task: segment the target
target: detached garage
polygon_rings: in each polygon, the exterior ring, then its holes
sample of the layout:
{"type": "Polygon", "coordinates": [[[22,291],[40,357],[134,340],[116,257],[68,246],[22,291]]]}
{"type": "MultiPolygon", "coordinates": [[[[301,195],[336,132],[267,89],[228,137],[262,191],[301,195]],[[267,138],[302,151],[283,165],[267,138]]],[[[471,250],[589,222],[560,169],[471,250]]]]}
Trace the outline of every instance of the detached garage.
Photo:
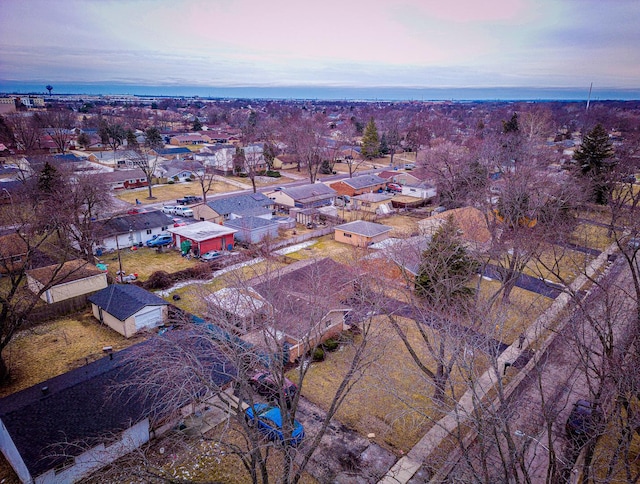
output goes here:
{"type": "Polygon", "coordinates": [[[209,251],[233,250],[234,244],[234,235],[238,230],[210,222],[206,221],[202,221],[184,226],[169,228],[168,232],[172,233],[174,238],[175,246],[180,248],[183,242],[188,241],[192,250],[199,255],[209,251]]]}
{"type": "Polygon", "coordinates": [[[127,338],[138,332],[163,325],[167,319],[168,311],[168,302],[161,298],[137,286],[128,284],[124,285],[111,285],[91,296],[89,300],[92,304],[93,316],[102,323],[107,325],[127,338]]]}

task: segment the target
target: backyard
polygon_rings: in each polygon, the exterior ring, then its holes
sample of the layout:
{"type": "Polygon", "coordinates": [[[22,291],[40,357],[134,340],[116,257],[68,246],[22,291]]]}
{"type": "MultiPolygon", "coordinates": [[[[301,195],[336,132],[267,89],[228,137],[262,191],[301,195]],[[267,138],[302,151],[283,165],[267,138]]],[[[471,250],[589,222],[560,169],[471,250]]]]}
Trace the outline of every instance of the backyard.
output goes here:
{"type": "Polygon", "coordinates": [[[103,357],[103,347],[110,346],[117,351],[139,342],[146,336],[142,335],[127,339],[108,327],[99,323],[93,316],[90,309],[24,330],[17,334],[3,352],[11,372],[12,384],[0,386],[0,396],[4,396],[31,386],[103,357]]]}

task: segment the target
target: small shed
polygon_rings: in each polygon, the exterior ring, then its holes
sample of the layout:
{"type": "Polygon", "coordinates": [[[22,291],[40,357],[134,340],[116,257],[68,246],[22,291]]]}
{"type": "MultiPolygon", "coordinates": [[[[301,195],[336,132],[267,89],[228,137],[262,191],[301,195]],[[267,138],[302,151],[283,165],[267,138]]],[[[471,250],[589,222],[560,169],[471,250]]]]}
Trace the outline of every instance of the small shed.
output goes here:
{"type": "Polygon", "coordinates": [[[127,338],[139,331],[163,325],[166,321],[168,316],[168,302],[138,286],[127,284],[115,284],[108,287],[91,296],[89,300],[92,304],[93,316],[102,323],[107,325],[127,338]]]}
{"type": "Polygon", "coordinates": [[[371,222],[360,220],[351,222],[336,226],[334,237],[336,241],[345,243],[359,247],[367,247],[373,244],[388,238],[389,234],[393,228],[388,226],[371,222]]]}
{"type": "Polygon", "coordinates": [[[184,226],[171,228],[167,230],[174,235],[175,247],[181,247],[183,242],[189,241],[193,250],[198,254],[202,254],[209,251],[233,250],[235,240],[234,235],[238,230],[207,221],[202,221],[196,223],[184,226]]]}
{"type": "Polygon", "coordinates": [[[27,271],[27,282],[29,289],[36,295],[46,288],[40,295],[41,299],[50,304],[95,292],[107,287],[107,274],[95,266],[83,260],[78,259],[59,264],[51,265],[27,271]]]}
{"type": "Polygon", "coordinates": [[[358,210],[376,213],[390,213],[392,210],[391,201],[393,196],[387,193],[379,193],[376,192],[372,193],[366,193],[352,197],[353,209],[358,210]]]}
{"type": "Polygon", "coordinates": [[[255,216],[247,216],[226,221],[226,226],[237,230],[235,238],[240,241],[256,244],[262,241],[266,238],[274,239],[278,237],[280,224],[274,220],[269,220],[255,216]]]}

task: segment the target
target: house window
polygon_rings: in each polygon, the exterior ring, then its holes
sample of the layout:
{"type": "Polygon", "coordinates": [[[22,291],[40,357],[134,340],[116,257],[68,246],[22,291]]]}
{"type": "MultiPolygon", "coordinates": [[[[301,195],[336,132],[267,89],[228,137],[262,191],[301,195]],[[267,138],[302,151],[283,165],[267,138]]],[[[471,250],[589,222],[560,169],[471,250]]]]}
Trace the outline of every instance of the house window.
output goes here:
{"type": "Polygon", "coordinates": [[[136,180],[134,179],[132,179],[130,180],[129,181],[130,184],[135,184],[136,182],[136,180]]]}
{"type": "Polygon", "coordinates": [[[167,230],[168,228],[168,226],[162,226],[161,229],[163,231],[167,230]]]}
{"type": "Polygon", "coordinates": [[[152,234],[152,230],[151,229],[147,229],[146,232],[147,235],[151,235],[152,234]]]}
{"type": "Polygon", "coordinates": [[[353,237],[352,236],[352,234],[347,233],[343,233],[344,237],[349,238],[353,237]]]}
{"type": "Polygon", "coordinates": [[[12,256],[11,258],[11,262],[14,263],[20,262],[22,261],[22,257],[19,255],[17,256],[12,256]]]}
{"type": "Polygon", "coordinates": [[[411,192],[416,192],[416,189],[411,188],[410,191],[411,192]]]}

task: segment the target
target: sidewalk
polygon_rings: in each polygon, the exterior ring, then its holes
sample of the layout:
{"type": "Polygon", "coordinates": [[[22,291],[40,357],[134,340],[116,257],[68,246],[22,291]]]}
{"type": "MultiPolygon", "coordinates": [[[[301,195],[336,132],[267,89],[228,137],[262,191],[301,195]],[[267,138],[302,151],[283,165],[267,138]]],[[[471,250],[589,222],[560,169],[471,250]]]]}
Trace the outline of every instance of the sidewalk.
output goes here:
{"type": "MultiPolygon", "coordinates": [[[[398,460],[381,480],[378,484],[402,484],[407,483],[442,442],[447,437],[454,431],[461,421],[466,419],[465,415],[471,415],[473,411],[473,403],[478,394],[488,395],[491,390],[502,375],[496,375],[492,367],[484,373],[476,382],[476,388],[465,393],[458,402],[457,409],[450,412],[433,426],[414,446],[405,456],[398,460]]],[[[505,363],[513,363],[528,347],[530,342],[536,341],[558,317],[571,301],[571,295],[565,292],[559,295],[552,304],[527,330],[523,347],[519,350],[517,342],[504,351],[497,359],[497,370],[504,368],[505,363]]],[[[617,246],[613,243],[595,259],[587,268],[587,275],[578,276],[569,287],[569,293],[577,293],[584,284],[602,267],[607,263],[609,255],[617,250],[617,246]]],[[[549,346],[561,328],[556,328],[549,336],[525,368],[520,371],[505,388],[505,395],[509,396],[513,392],[549,346]]]]}

